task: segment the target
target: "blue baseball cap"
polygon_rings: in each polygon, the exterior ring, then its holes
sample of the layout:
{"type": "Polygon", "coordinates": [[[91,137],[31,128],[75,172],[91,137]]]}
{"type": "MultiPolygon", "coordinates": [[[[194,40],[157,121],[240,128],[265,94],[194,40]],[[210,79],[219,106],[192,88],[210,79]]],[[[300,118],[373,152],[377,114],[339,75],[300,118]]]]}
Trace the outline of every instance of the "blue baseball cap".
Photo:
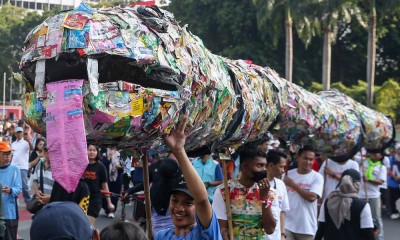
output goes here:
{"type": "Polygon", "coordinates": [[[92,238],[94,232],[87,217],[81,208],[75,202],[53,202],[45,205],[39,212],[34,215],[30,231],[30,236],[31,240],[56,240],[60,239],[83,240],[88,240],[92,238]]]}

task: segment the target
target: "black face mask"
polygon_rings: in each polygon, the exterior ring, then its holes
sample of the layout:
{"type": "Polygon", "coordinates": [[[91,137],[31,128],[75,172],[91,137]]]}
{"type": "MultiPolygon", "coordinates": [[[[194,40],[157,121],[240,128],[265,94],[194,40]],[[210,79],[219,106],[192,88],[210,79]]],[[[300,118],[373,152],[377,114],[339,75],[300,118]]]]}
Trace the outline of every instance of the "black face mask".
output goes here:
{"type": "Polygon", "coordinates": [[[252,181],[257,182],[267,177],[267,173],[266,170],[262,170],[264,171],[256,172],[251,172],[253,173],[253,177],[251,179],[252,181]]]}

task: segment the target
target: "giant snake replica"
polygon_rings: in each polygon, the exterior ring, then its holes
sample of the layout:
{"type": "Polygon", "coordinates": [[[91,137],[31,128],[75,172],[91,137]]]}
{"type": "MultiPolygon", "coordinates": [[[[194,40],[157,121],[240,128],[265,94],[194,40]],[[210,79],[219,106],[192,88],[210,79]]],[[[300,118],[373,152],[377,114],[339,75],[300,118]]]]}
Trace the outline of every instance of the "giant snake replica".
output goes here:
{"type": "Polygon", "coordinates": [[[349,159],[362,147],[369,149],[383,149],[394,140],[393,122],[385,115],[368,108],[335,90],[314,94],[282,78],[272,69],[255,65],[242,60],[232,60],[212,54],[198,37],[188,31],[186,26],[180,28],[172,13],[152,6],[118,7],[94,9],[83,3],[78,8],[58,13],[33,29],[26,38],[20,68],[26,84],[26,93],[23,98],[23,106],[26,121],[35,131],[46,135],[47,110],[49,99],[49,84],[79,79],[83,81],[79,94],[84,98],[79,112],[83,119],[86,141],[103,146],[116,146],[121,149],[134,149],[139,150],[163,148],[161,135],[168,134],[182,115],[188,115],[190,131],[185,148],[193,154],[222,149],[261,139],[268,130],[276,136],[297,145],[312,144],[318,152],[340,162],[349,159]]]}

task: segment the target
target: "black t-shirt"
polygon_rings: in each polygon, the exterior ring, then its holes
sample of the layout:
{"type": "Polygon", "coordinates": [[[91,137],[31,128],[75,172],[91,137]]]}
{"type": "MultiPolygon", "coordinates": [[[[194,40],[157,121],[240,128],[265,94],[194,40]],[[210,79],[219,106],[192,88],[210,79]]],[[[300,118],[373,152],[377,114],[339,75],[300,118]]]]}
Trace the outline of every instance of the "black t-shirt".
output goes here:
{"type": "MultiPolygon", "coordinates": [[[[38,151],[34,151],[30,154],[29,159],[29,163],[33,161],[39,156],[37,152],[38,151]]],[[[36,165],[32,167],[32,174],[34,173],[35,169],[35,168],[37,164],[36,165]]]]}
{"type": "Polygon", "coordinates": [[[96,197],[101,196],[100,191],[102,188],[102,183],[106,183],[107,181],[107,174],[105,166],[100,162],[95,162],[97,163],[89,164],[87,167],[85,171],[85,182],[86,182],[88,186],[90,191],[91,197],[96,197]]]}
{"type": "Polygon", "coordinates": [[[38,155],[37,151],[33,151],[30,155],[29,160],[29,162],[31,162],[35,160],[38,156],[38,155]]]}

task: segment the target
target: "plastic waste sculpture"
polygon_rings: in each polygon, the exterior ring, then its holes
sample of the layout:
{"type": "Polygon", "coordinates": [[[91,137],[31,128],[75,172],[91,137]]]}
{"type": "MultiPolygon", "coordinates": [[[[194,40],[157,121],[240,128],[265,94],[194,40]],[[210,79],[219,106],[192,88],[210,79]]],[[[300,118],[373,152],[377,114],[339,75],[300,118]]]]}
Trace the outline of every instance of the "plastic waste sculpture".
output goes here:
{"type": "MultiPolygon", "coordinates": [[[[318,152],[339,161],[344,160],[352,156],[365,141],[370,148],[379,148],[392,141],[393,125],[383,114],[375,115],[374,121],[380,124],[373,126],[366,121],[370,114],[361,114],[366,108],[348,98],[335,101],[326,94],[316,95],[279,77],[275,71],[239,60],[234,61],[213,54],[207,50],[199,38],[187,31],[186,26],[180,27],[170,12],[151,6],[93,9],[83,3],[77,9],[61,12],[45,21],[30,32],[26,39],[20,67],[26,82],[27,91],[23,100],[25,117],[35,131],[46,134],[46,122],[50,118],[46,112],[49,101],[53,100],[47,86],[54,83],[83,80],[80,93],[83,97],[81,109],[71,113],[68,117],[81,116],[87,141],[106,146],[113,145],[121,148],[148,149],[162,146],[161,136],[168,133],[182,115],[188,114],[190,131],[185,148],[190,152],[200,148],[217,149],[256,140],[277,125],[273,132],[278,136],[297,144],[313,143],[318,152]],[[352,106],[346,109],[340,101],[351,102],[352,106]],[[364,135],[362,124],[368,129],[364,135]],[[377,128],[386,130],[373,131],[377,128]]],[[[67,96],[75,91],[65,91],[67,96]]]]}

